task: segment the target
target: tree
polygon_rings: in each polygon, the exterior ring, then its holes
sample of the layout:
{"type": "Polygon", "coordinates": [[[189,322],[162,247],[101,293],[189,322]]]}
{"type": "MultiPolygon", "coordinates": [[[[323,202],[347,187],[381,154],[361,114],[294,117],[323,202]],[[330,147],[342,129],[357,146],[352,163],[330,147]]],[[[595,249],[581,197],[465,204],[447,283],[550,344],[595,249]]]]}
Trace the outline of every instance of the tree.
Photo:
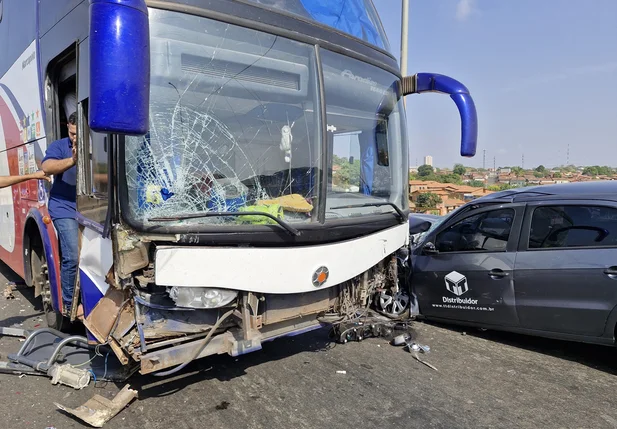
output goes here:
{"type": "Polygon", "coordinates": [[[442,198],[438,195],[429,191],[428,193],[423,193],[418,195],[417,200],[416,206],[420,208],[430,209],[434,209],[437,205],[443,203],[442,198]]]}
{"type": "Polygon", "coordinates": [[[459,163],[460,164],[455,164],[453,169],[453,173],[460,176],[466,174],[466,169],[463,165],[459,163]]]}
{"type": "Polygon", "coordinates": [[[537,172],[544,173],[546,172],[546,168],[542,165],[540,165],[534,170],[537,172]]]}
{"type": "Polygon", "coordinates": [[[480,187],[478,188],[484,187],[484,183],[482,181],[476,180],[472,180],[468,183],[469,186],[476,187],[480,187]]]}
{"type": "Polygon", "coordinates": [[[360,173],[360,160],[357,159],[353,160],[353,163],[350,163],[348,158],[343,157],[339,157],[335,155],[333,157],[333,164],[340,167],[336,174],[337,180],[338,183],[343,186],[355,185],[359,185],[360,173]]]}
{"type": "Polygon", "coordinates": [[[348,185],[358,185],[360,176],[360,161],[355,159],[352,165],[348,162],[343,163],[338,173],[341,184],[348,185]]]}
{"type": "Polygon", "coordinates": [[[433,166],[427,165],[426,164],[421,166],[418,169],[418,176],[420,177],[424,177],[431,176],[434,172],[433,166]]]}
{"type": "Polygon", "coordinates": [[[511,169],[512,173],[514,173],[518,178],[518,176],[522,176],[524,172],[523,168],[519,167],[512,167],[511,169]]]}
{"type": "Polygon", "coordinates": [[[562,178],[562,174],[559,172],[557,172],[553,174],[553,178],[562,178]]]}
{"type": "Polygon", "coordinates": [[[542,172],[536,171],[534,171],[534,176],[537,178],[542,178],[546,175],[542,172]]]}
{"type": "Polygon", "coordinates": [[[461,184],[462,180],[460,176],[455,174],[446,174],[444,175],[440,175],[435,177],[434,180],[439,182],[442,183],[446,183],[461,184]]]}
{"type": "Polygon", "coordinates": [[[583,175],[591,176],[595,176],[599,175],[598,167],[596,166],[588,166],[583,169],[583,175]]]}
{"type": "Polygon", "coordinates": [[[516,187],[507,183],[501,183],[503,184],[498,184],[489,186],[487,189],[493,191],[500,191],[507,190],[515,188],[516,187]]]}

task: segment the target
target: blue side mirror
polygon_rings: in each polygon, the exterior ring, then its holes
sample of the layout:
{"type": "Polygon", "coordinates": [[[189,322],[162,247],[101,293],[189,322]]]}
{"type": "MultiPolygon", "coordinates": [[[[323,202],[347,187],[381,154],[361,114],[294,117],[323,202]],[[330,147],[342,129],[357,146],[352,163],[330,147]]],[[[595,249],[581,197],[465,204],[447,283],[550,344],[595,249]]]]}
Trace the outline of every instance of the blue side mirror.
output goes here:
{"type": "Polygon", "coordinates": [[[115,133],[130,135],[144,135],[148,132],[149,118],[150,61],[148,12],[145,0],[90,0],[90,94],[88,119],[90,128],[96,132],[115,133]]]}
{"type": "Polygon", "coordinates": [[[474,102],[469,91],[463,84],[452,78],[443,75],[431,73],[417,73],[419,74],[403,78],[401,82],[401,90],[403,95],[428,92],[437,92],[449,94],[457,106],[461,119],[461,156],[470,157],[475,156],[477,145],[478,125],[477,114],[474,102]]]}

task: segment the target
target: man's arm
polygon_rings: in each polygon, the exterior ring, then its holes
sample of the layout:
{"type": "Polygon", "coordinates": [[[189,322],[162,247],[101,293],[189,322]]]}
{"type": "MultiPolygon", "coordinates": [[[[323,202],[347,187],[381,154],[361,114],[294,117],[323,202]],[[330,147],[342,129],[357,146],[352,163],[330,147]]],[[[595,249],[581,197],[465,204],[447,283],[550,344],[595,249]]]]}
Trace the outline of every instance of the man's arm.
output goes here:
{"type": "Polygon", "coordinates": [[[48,175],[55,175],[60,174],[72,167],[76,164],[76,149],[77,148],[73,147],[73,155],[71,158],[59,159],[49,159],[45,160],[42,164],[42,168],[44,172],[48,175]]]}
{"type": "Polygon", "coordinates": [[[44,171],[37,171],[36,173],[28,174],[20,176],[0,176],[0,188],[4,188],[10,186],[29,180],[34,179],[42,179],[50,181],[50,178],[46,175],[44,171]]]}

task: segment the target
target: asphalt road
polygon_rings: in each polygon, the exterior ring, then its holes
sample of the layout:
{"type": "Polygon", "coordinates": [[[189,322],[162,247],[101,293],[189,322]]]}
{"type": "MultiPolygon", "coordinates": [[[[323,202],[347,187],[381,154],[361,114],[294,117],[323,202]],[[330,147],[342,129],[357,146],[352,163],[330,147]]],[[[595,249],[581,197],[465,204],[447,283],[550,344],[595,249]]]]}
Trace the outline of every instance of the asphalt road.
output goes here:
{"type": "MultiPolygon", "coordinates": [[[[583,345],[503,333],[472,331],[417,322],[413,325],[420,342],[430,345],[432,351],[423,357],[437,368],[437,372],[414,360],[408,352],[388,344],[382,339],[368,339],[359,343],[336,345],[328,340],[327,332],[319,331],[266,344],[262,351],[236,358],[220,356],[194,363],[165,383],[155,377],[135,377],[128,381],[140,393],[138,398],[103,427],[110,428],[182,429],[189,428],[415,428],[482,428],[486,427],[547,428],[617,428],[617,402],[614,389],[617,371],[616,352],[613,348],[583,345]]],[[[96,393],[111,399],[123,386],[111,383],[91,385],[80,391],[63,386],[53,386],[45,377],[0,375],[0,427],[13,429],[54,427],[58,429],[85,427],[81,422],[56,409],[52,402],[58,402],[68,407],[77,407],[96,393]]],[[[16,300],[5,300],[0,294],[0,327],[20,324],[27,329],[41,323],[40,313],[33,309],[31,290],[20,288],[15,294],[16,300]]],[[[20,347],[17,338],[0,338],[0,360],[20,347]]],[[[8,268],[0,263],[0,288],[4,289],[6,278],[16,280],[8,268]]]]}

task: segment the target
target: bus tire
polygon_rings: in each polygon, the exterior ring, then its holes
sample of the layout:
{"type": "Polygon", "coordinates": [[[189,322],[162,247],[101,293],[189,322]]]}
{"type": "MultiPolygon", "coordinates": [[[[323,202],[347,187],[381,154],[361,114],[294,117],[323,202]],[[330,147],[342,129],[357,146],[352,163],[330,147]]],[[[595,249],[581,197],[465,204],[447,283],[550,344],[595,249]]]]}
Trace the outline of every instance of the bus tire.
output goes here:
{"type": "Polygon", "coordinates": [[[68,318],[64,317],[61,312],[53,307],[46,257],[42,246],[33,246],[30,253],[31,257],[30,263],[32,278],[32,283],[35,288],[40,287],[42,306],[45,316],[46,322],[48,327],[61,331],[65,331],[68,327],[68,318]]]}

